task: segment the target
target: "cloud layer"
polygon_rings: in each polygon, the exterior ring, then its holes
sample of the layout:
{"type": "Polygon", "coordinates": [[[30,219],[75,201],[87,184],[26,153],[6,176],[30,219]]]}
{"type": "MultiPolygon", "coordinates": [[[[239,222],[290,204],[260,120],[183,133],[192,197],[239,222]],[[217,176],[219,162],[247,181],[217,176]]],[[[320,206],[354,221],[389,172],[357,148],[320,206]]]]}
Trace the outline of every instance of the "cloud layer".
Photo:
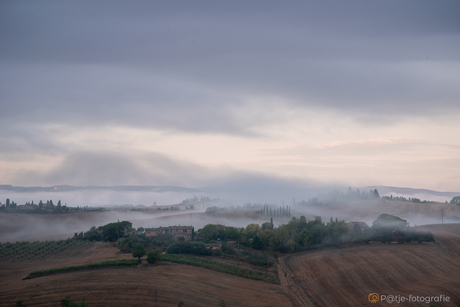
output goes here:
{"type": "Polygon", "coordinates": [[[381,3],[365,1],[337,3],[307,1],[303,3],[266,1],[216,3],[202,2],[163,2],[81,1],[73,3],[3,1],[0,5],[0,136],[0,181],[6,183],[39,182],[102,184],[156,182],[184,182],[181,170],[193,165],[189,181],[215,182],[218,173],[255,173],[280,178],[344,182],[349,174],[351,183],[390,184],[399,177],[388,169],[413,172],[423,165],[435,172],[440,182],[419,180],[419,174],[407,178],[407,186],[418,185],[436,189],[458,178],[458,165],[446,173],[443,167],[459,159],[460,89],[459,18],[460,4],[456,1],[386,1],[381,3]],[[269,158],[259,148],[281,148],[269,158]],[[152,163],[137,159],[153,153],[158,154],[152,163]],[[171,172],[171,161],[181,161],[171,172]]]}

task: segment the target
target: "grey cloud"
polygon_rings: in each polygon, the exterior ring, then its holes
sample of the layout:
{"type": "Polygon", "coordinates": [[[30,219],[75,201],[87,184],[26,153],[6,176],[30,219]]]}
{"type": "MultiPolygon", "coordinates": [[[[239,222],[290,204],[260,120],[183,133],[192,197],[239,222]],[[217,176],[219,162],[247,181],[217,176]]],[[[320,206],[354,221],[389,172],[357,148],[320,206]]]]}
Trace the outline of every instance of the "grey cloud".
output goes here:
{"type": "Polygon", "coordinates": [[[229,110],[236,105],[244,106],[244,98],[250,96],[271,96],[282,97],[293,106],[304,108],[319,107],[336,109],[360,120],[386,120],[380,115],[397,116],[408,114],[429,116],[438,111],[459,112],[458,99],[460,91],[453,80],[458,80],[460,22],[456,15],[460,8],[457,1],[431,2],[427,1],[371,3],[365,0],[343,3],[310,2],[302,4],[269,2],[195,3],[174,3],[140,2],[136,5],[119,2],[99,2],[59,3],[55,2],[23,3],[5,1],[0,4],[0,33],[2,58],[0,62],[1,120],[9,123],[28,120],[77,124],[113,124],[235,134],[250,133],[250,124],[244,124],[229,110]]]}
{"type": "Polygon", "coordinates": [[[94,185],[104,186],[117,185],[188,185],[198,187],[200,183],[209,182],[211,175],[210,171],[198,165],[185,161],[176,160],[154,152],[138,154],[132,154],[98,151],[92,152],[75,152],[67,155],[63,161],[54,169],[44,174],[41,181],[49,185],[60,184],[81,185],[79,186],[94,185]]]}
{"type": "Polygon", "coordinates": [[[62,163],[54,170],[45,175],[44,181],[50,184],[62,183],[74,185],[106,185],[135,184],[139,184],[147,179],[147,174],[139,167],[134,163],[122,157],[113,154],[93,153],[75,153],[66,157],[62,163]]]}
{"type": "Polygon", "coordinates": [[[164,185],[184,186],[192,188],[200,188],[219,197],[237,201],[247,201],[264,202],[275,201],[280,202],[284,200],[290,202],[292,198],[304,198],[313,197],[321,190],[329,190],[346,185],[336,182],[328,183],[307,179],[300,179],[286,178],[255,172],[236,170],[230,168],[213,170],[185,161],[176,160],[154,152],[137,155],[118,154],[109,152],[77,152],[68,155],[58,166],[48,172],[40,172],[25,170],[15,172],[11,178],[13,185],[16,180],[28,184],[27,180],[34,184],[50,186],[65,184],[80,186],[151,185],[166,186],[164,185]]]}

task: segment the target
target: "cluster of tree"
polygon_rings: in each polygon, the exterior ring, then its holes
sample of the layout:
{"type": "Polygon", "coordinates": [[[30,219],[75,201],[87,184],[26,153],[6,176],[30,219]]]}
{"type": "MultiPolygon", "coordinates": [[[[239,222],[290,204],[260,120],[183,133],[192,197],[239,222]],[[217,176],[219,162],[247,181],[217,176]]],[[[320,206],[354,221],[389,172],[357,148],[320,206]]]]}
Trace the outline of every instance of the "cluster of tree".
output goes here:
{"type": "Polygon", "coordinates": [[[354,228],[353,231],[356,235],[357,238],[362,238],[370,240],[386,242],[396,241],[401,242],[431,242],[435,240],[431,232],[416,231],[415,229],[409,227],[407,221],[396,216],[388,214],[381,214],[373,223],[372,228],[361,233],[360,231],[354,228]]]}
{"type": "Polygon", "coordinates": [[[450,202],[451,204],[455,204],[460,205],[460,196],[456,196],[455,198],[454,196],[450,202]]]}
{"type": "MultiPolygon", "coordinates": [[[[67,207],[67,204],[63,205],[60,199],[55,206],[52,200],[48,200],[44,203],[41,199],[38,204],[35,204],[33,200],[22,205],[19,205],[13,201],[10,201],[10,199],[6,199],[6,202],[4,206],[0,206],[0,210],[7,212],[12,212],[14,213],[18,212],[39,213],[65,213],[71,211],[88,210],[87,206],[83,207],[79,207],[73,208],[67,207]]],[[[99,208],[95,210],[100,210],[99,208]]]]}
{"type": "MultiPolygon", "coordinates": [[[[180,207],[176,206],[170,206],[172,207],[167,207],[161,208],[159,207],[155,209],[158,210],[165,210],[163,211],[174,210],[172,211],[176,210],[180,211],[181,210],[180,207]]],[[[135,211],[135,209],[133,209],[130,211],[135,211]]]]}
{"type": "Polygon", "coordinates": [[[89,231],[79,233],[75,233],[73,239],[80,240],[93,241],[116,242],[121,238],[125,237],[125,232],[129,231],[134,229],[131,222],[127,221],[111,223],[96,228],[95,226],[91,227],[89,231]]]}
{"type": "Polygon", "coordinates": [[[340,244],[342,235],[347,232],[348,228],[344,221],[333,222],[328,224],[322,223],[320,216],[311,221],[307,221],[305,217],[301,215],[300,219],[293,217],[289,223],[282,225],[275,229],[272,223],[264,223],[262,227],[257,224],[251,224],[241,231],[240,239],[243,244],[248,245],[256,249],[268,249],[283,252],[293,252],[305,250],[321,244],[329,245],[334,244],[340,244]]]}
{"type": "Polygon", "coordinates": [[[6,200],[5,206],[0,207],[0,208],[5,209],[16,210],[17,208],[17,203],[13,202],[15,201],[10,201],[10,200],[8,197],[6,200]]]}
{"type": "Polygon", "coordinates": [[[289,222],[278,227],[273,227],[273,221],[264,223],[261,226],[257,224],[251,224],[244,228],[239,229],[232,227],[228,227],[223,230],[211,224],[206,225],[200,232],[200,238],[205,241],[220,240],[224,241],[230,239],[239,241],[243,245],[251,247],[255,249],[262,250],[269,249],[274,251],[287,252],[295,252],[323,246],[335,246],[343,243],[354,242],[383,241],[383,242],[396,241],[402,241],[409,242],[413,241],[424,242],[429,242],[435,240],[431,232],[421,232],[409,227],[407,221],[388,214],[381,214],[371,227],[363,229],[359,223],[355,224],[353,230],[349,231],[348,224],[344,221],[340,221],[331,219],[329,223],[323,223],[320,217],[316,217],[315,220],[309,221],[303,216],[298,219],[294,217],[289,222]]]}
{"type": "MultiPolygon", "coordinates": [[[[155,237],[150,237],[145,235],[145,233],[139,233],[138,235],[132,236],[123,237],[117,240],[120,251],[126,253],[131,253],[133,247],[138,243],[144,245],[148,249],[160,248],[164,250],[170,245],[177,241],[173,240],[173,235],[167,233],[163,234],[159,234],[155,237]]],[[[138,232],[139,231],[142,227],[138,228],[138,232]]]]}
{"type": "Polygon", "coordinates": [[[385,200],[396,201],[410,202],[417,203],[429,203],[433,201],[431,201],[423,200],[423,201],[417,198],[407,198],[400,196],[393,197],[392,195],[388,196],[384,196],[381,198],[385,200]]]}
{"type": "Polygon", "coordinates": [[[337,190],[336,190],[330,193],[329,196],[330,197],[335,200],[370,200],[379,199],[380,197],[379,193],[377,189],[366,191],[361,191],[358,189],[354,190],[350,187],[349,187],[346,193],[341,192],[337,190]]]}
{"type": "Polygon", "coordinates": [[[207,208],[206,207],[205,213],[208,214],[214,214],[220,211],[225,211],[225,208],[223,207],[211,206],[207,208]]]}
{"type": "Polygon", "coordinates": [[[240,237],[240,231],[238,228],[232,227],[227,227],[224,229],[226,230],[217,228],[217,226],[212,224],[208,224],[202,228],[200,232],[200,238],[205,241],[207,242],[211,242],[217,240],[222,240],[222,241],[227,239],[234,240],[238,240],[240,237]]]}
{"type": "MultiPolygon", "coordinates": [[[[343,221],[333,220],[332,216],[329,223],[323,222],[320,216],[309,222],[303,215],[298,219],[294,217],[287,223],[275,228],[273,224],[273,218],[268,222],[261,224],[251,224],[244,228],[228,227],[224,228],[211,224],[204,226],[197,239],[208,242],[235,240],[244,246],[250,247],[257,250],[270,250],[284,252],[295,252],[323,246],[334,246],[349,242],[388,241],[402,241],[409,242],[413,241],[426,242],[435,240],[431,232],[418,232],[408,226],[407,221],[395,216],[387,214],[382,214],[374,222],[371,228],[363,228],[361,224],[355,223],[353,230],[349,231],[348,224],[343,221]]],[[[96,241],[117,242],[121,251],[139,254],[145,255],[146,249],[161,248],[172,254],[188,253],[198,255],[209,255],[210,251],[205,247],[204,243],[191,241],[185,242],[184,240],[174,241],[172,234],[160,234],[155,238],[145,236],[142,226],[138,229],[140,234],[133,236],[124,236],[127,231],[133,230],[131,222],[123,221],[97,227],[93,227],[87,232],[76,233],[74,239],[81,240],[96,241]],[[145,250],[141,252],[136,251],[136,246],[142,246],[145,250]]],[[[230,246],[223,244],[220,252],[231,254],[235,253],[230,246]]]]}
{"type": "Polygon", "coordinates": [[[217,198],[211,199],[210,197],[206,196],[201,196],[199,197],[195,196],[195,197],[183,200],[181,203],[183,205],[195,204],[200,203],[209,202],[218,201],[221,199],[217,198]]]}
{"type": "Polygon", "coordinates": [[[272,208],[271,206],[265,205],[264,204],[263,208],[256,212],[263,216],[278,217],[291,217],[291,210],[290,206],[281,206],[278,208],[272,208]]]}

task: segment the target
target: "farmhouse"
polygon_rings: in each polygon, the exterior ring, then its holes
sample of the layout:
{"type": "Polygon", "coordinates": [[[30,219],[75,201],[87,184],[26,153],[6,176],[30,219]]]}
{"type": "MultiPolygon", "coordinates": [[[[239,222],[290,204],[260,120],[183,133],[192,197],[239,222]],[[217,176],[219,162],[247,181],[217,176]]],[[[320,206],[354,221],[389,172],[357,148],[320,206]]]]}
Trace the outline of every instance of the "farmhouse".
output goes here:
{"type": "Polygon", "coordinates": [[[131,230],[126,232],[125,231],[125,236],[136,235],[137,235],[140,233],[136,230],[131,230]]]}
{"type": "Polygon", "coordinates": [[[172,235],[174,240],[178,240],[181,236],[185,238],[185,240],[189,240],[192,238],[192,234],[193,226],[182,226],[177,226],[160,227],[156,228],[145,228],[145,232],[146,236],[151,237],[156,237],[160,234],[168,234],[172,235]]]}

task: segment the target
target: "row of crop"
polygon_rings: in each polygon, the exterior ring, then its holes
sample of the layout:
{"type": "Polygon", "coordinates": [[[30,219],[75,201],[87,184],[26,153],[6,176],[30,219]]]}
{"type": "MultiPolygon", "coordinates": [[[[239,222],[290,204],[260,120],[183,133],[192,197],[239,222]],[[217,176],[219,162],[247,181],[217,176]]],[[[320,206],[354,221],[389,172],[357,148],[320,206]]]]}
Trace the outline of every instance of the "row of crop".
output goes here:
{"type": "Polygon", "coordinates": [[[62,267],[45,270],[31,272],[28,276],[33,277],[45,275],[49,275],[64,272],[75,271],[88,269],[92,269],[108,267],[115,266],[134,266],[140,263],[137,259],[124,259],[120,260],[111,260],[98,263],[91,263],[83,265],[72,266],[62,267]]]}
{"type": "Polygon", "coordinates": [[[211,260],[195,256],[190,255],[174,254],[164,254],[161,258],[162,261],[166,261],[189,265],[201,267],[212,270],[225,273],[256,280],[265,280],[267,276],[267,273],[241,268],[240,267],[211,260]]]}
{"type": "Polygon", "coordinates": [[[0,245],[0,258],[15,258],[19,259],[26,258],[41,258],[45,257],[49,255],[55,255],[61,253],[65,251],[70,247],[77,246],[83,244],[91,244],[89,243],[80,241],[72,240],[60,240],[62,241],[30,242],[20,242],[12,243],[8,242],[0,245]]]}

